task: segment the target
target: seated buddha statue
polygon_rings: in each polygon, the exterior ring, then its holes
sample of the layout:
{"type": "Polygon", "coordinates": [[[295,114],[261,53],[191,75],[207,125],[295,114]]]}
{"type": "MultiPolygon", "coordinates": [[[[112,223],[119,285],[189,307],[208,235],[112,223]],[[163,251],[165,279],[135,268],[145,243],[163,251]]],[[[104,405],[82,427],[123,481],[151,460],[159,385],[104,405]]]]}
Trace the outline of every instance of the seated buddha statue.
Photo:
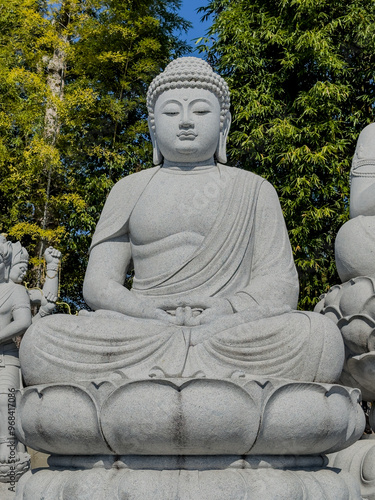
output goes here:
{"type": "Polygon", "coordinates": [[[172,62],[149,86],[147,101],[155,167],[125,177],[114,186],[106,202],[93,237],[84,285],[84,298],[93,311],[76,316],[54,315],[44,318],[29,328],[22,342],[20,354],[23,373],[27,385],[66,381],[97,380],[119,375],[132,379],[152,377],[194,377],[229,378],[239,376],[284,378],[299,381],[334,382],[340,375],[344,359],[344,349],[340,332],[331,320],[317,313],[297,311],[298,279],[282,211],[274,188],[264,179],[252,173],[226,165],[226,141],[231,121],[229,91],[226,83],[205,61],[185,56],[172,62]],[[124,285],[130,265],[134,265],[134,278],[130,291],[124,285]]]}

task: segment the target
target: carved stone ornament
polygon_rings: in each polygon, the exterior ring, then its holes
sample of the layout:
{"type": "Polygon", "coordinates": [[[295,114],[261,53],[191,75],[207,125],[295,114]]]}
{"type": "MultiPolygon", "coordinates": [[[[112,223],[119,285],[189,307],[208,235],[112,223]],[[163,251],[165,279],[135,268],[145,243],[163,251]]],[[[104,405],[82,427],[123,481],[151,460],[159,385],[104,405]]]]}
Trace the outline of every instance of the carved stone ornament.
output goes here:
{"type": "Polygon", "coordinates": [[[364,416],[358,404],[360,393],[355,389],[347,389],[342,386],[274,380],[253,380],[246,378],[235,380],[195,379],[153,379],[113,382],[107,381],[76,384],[54,384],[26,388],[18,411],[18,433],[34,450],[65,455],[113,454],[118,455],[246,455],[269,454],[309,455],[335,452],[360,438],[364,425],[364,416]],[[296,398],[300,404],[295,406],[296,398]]]}

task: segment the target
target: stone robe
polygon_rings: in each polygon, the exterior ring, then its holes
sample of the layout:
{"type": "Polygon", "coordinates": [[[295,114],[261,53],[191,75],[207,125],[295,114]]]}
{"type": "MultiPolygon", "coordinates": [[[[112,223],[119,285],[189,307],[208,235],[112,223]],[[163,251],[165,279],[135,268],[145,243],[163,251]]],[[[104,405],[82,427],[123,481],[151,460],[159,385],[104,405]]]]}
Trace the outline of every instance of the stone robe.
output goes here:
{"type": "MultiPolygon", "coordinates": [[[[0,392],[8,391],[9,387],[14,387],[15,383],[19,387],[21,381],[19,370],[20,364],[19,360],[18,349],[12,338],[0,343],[0,392]],[[16,367],[16,370],[9,367],[16,367]]],[[[27,291],[23,286],[14,283],[10,282],[0,284],[0,315],[5,319],[5,323],[8,323],[12,320],[13,312],[17,309],[25,308],[30,310],[30,303],[27,291]]]]}
{"type": "MultiPolygon", "coordinates": [[[[216,220],[200,246],[188,259],[177,267],[145,279],[134,278],[132,293],[142,297],[154,297],[187,300],[193,297],[223,297],[231,303],[234,313],[195,327],[178,326],[155,320],[136,318],[109,311],[98,311],[82,317],[52,316],[32,326],[24,337],[21,348],[21,361],[26,384],[106,378],[117,373],[133,379],[151,376],[187,377],[198,376],[226,378],[238,375],[280,377],[298,380],[334,382],[340,374],[344,358],[343,345],[340,334],[334,323],[318,314],[292,311],[297,305],[298,281],[286,228],[276,193],[267,181],[251,173],[219,164],[221,196],[216,220]]],[[[147,186],[160,171],[158,167],[124,178],[114,187],[107,201],[93,238],[92,247],[115,237],[128,235],[131,243],[130,227],[132,215],[147,186]]]]}

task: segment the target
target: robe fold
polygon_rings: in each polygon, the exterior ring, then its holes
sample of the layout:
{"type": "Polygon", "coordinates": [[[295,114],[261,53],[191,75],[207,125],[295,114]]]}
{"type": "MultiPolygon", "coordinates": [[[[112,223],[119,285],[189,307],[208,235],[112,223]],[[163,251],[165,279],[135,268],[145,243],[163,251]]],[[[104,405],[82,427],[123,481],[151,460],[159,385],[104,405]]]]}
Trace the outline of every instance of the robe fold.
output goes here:
{"type": "MultiPolygon", "coordinates": [[[[22,308],[30,309],[30,301],[26,289],[22,286],[9,281],[9,282],[0,284],[0,313],[4,318],[8,318],[7,321],[11,321],[13,312],[17,309],[22,308]]],[[[17,386],[19,386],[20,378],[19,368],[20,364],[19,360],[18,349],[15,343],[12,339],[10,339],[0,343],[0,391],[4,391],[7,387],[13,387],[15,382],[14,370],[9,371],[9,367],[16,367],[17,386]]]]}

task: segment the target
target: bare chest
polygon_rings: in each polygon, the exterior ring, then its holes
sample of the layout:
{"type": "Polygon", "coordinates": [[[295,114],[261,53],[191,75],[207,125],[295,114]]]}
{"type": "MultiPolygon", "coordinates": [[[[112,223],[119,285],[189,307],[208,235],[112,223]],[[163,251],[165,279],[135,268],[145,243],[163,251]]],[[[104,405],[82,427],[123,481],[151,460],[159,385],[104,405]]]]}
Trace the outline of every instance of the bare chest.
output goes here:
{"type": "Polygon", "coordinates": [[[198,237],[205,237],[216,219],[219,209],[221,190],[217,174],[213,172],[194,174],[178,174],[159,172],[151,181],[138,201],[130,219],[130,232],[131,240],[138,245],[155,242],[181,233],[194,234],[198,237]]]}

